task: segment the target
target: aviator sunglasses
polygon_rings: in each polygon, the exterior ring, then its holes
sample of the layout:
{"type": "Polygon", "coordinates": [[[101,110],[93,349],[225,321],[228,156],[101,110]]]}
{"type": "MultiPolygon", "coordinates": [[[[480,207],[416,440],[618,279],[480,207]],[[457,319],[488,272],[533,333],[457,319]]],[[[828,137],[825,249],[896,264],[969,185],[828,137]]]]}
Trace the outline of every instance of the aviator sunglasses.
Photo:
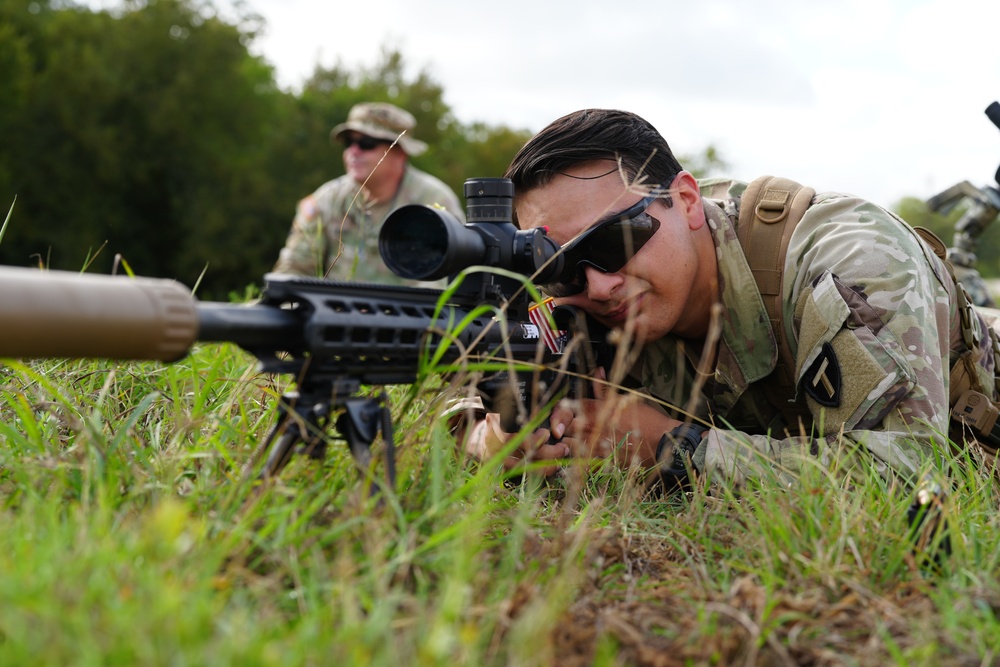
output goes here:
{"type": "Polygon", "coordinates": [[[363,135],[359,135],[354,137],[350,136],[344,136],[341,141],[342,145],[345,150],[356,144],[363,151],[370,151],[378,146],[388,142],[363,135]]]}
{"type": "Polygon", "coordinates": [[[561,248],[565,260],[564,281],[546,284],[543,290],[553,297],[563,297],[581,293],[586,288],[585,266],[590,266],[605,274],[619,272],[625,265],[652,237],[660,226],[660,221],[645,212],[656,199],[663,198],[668,208],[672,203],[669,195],[651,194],[625,210],[597,223],[561,248]]]}

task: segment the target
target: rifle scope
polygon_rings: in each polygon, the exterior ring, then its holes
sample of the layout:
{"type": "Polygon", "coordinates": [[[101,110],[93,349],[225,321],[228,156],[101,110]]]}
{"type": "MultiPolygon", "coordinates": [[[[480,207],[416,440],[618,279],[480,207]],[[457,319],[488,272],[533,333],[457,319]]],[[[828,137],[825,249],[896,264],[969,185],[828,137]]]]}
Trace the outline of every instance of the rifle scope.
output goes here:
{"type": "Polygon", "coordinates": [[[464,224],[443,208],[420,205],[407,205],[393,211],[384,222],[379,237],[380,254],[389,269],[402,278],[430,281],[453,276],[470,266],[483,265],[503,268],[531,277],[536,284],[554,282],[561,274],[564,262],[558,246],[542,229],[518,230],[512,220],[513,183],[508,179],[498,178],[468,179],[464,185],[468,223],[464,224]]]}

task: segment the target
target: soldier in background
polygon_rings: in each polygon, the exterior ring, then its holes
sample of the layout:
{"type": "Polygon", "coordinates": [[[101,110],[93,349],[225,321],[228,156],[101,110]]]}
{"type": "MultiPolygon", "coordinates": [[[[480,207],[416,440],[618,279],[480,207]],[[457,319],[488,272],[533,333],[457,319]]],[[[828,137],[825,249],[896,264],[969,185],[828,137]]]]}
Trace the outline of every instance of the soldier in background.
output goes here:
{"type": "Polygon", "coordinates": [[[347,121],[334,127],[330,134],[331,143],[343,145],[343,158],[346,174],[328,182],[299,202],[290,233],[274,268],[275,272],[312,277],[368,282],[399,283],[404,282],[383,264],[378,249],[378,235],[383,221],[394,210],[406,204],[441,205],[464,223],[465,215],[457,197],[443,182],[409,164],[409,157],[419,155],[427,149],[427,144],[414,138],[415,119],[409,112],[388,103],[363,103],[354,106],[349,113],[347,121]]]}

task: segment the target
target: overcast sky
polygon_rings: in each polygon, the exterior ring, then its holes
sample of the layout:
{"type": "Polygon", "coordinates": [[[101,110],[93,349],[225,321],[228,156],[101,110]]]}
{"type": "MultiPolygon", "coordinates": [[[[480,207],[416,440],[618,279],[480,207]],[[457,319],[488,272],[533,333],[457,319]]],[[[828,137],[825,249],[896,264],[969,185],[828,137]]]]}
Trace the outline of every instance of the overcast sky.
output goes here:
{"type": "Polygon", "coordinates": [[[766,172],[789,177],[823,190],[845,190],[890,206],[905,195],[926,197],[962,179],[980,186],[991,183],[1000,160],[1000,132],[983,113],[989,103],[1000,98],[1000,0],[721,0],[573,0],[439,1],[246,0],[247,5],[265,17],[268,30],[253,48],[275,66],[283,87],[298,87],[317,64],[373,65],[383,45],[399,49],[412,70],[425,69],[444,87],[445,99],[462,122],[483,121],[536,131],[563,114],[583,107],[615,107],[634,111],[652,121],[678,154],[695,153],[713,143],[732,167],[727,174],[748,180],[766,172]]]}

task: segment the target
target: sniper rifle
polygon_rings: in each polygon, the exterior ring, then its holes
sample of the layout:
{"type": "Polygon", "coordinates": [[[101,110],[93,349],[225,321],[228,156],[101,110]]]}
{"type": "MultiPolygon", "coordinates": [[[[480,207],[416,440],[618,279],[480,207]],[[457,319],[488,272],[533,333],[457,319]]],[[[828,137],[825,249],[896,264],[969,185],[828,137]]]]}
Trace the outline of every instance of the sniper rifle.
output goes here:
{"type": "MultiPolygon", "coordinates": [[[[476,368],[482,377],[475,385],[487,410],[501,412],[505,430],[514,431],[526,422],[529,410],[570,389],[565,378],[580,375],[580,359],[590,356],[590,346],[569,346],[566,332],[551,328],[547,311],[533,306],[527,281],[543,284],[562,279],[563,261],[557,244],[540,229],[518,230],[511,220],[513,187],[508,179],[469,179],[465,185],[468,224],[463,224],[442,208],[413,205],[399,208],[386,219],[379,236],[380,255],[395,274],[414,280],[453,279],[448,290],[332,281],[267,274],[260,302],[246,305],[197,301],[178,281],[0,267],[0,358],[94,358],[175,361],[186,355],[195,342],[232,342],[257,357],[260,372],[293,376],[294,388],[281,396],[277,417],[263,444],[268,453],[260,478],[274,477],[297,452],[318,460],[324,456],[331,419],[363,473],[371,468],[371,446],[381,431],[385,445],[387,482],[395,486],[392,422],[384,392],[375,398],[361,393],[362,386],[412,384],[425,372],[453,373],[476,368]],[[587,352],[582,355],[568,353],[571,348],[587,352]]],[[[567,310],[559,315],[563,330],[578,327],[576,313],[567,310]]]]}

